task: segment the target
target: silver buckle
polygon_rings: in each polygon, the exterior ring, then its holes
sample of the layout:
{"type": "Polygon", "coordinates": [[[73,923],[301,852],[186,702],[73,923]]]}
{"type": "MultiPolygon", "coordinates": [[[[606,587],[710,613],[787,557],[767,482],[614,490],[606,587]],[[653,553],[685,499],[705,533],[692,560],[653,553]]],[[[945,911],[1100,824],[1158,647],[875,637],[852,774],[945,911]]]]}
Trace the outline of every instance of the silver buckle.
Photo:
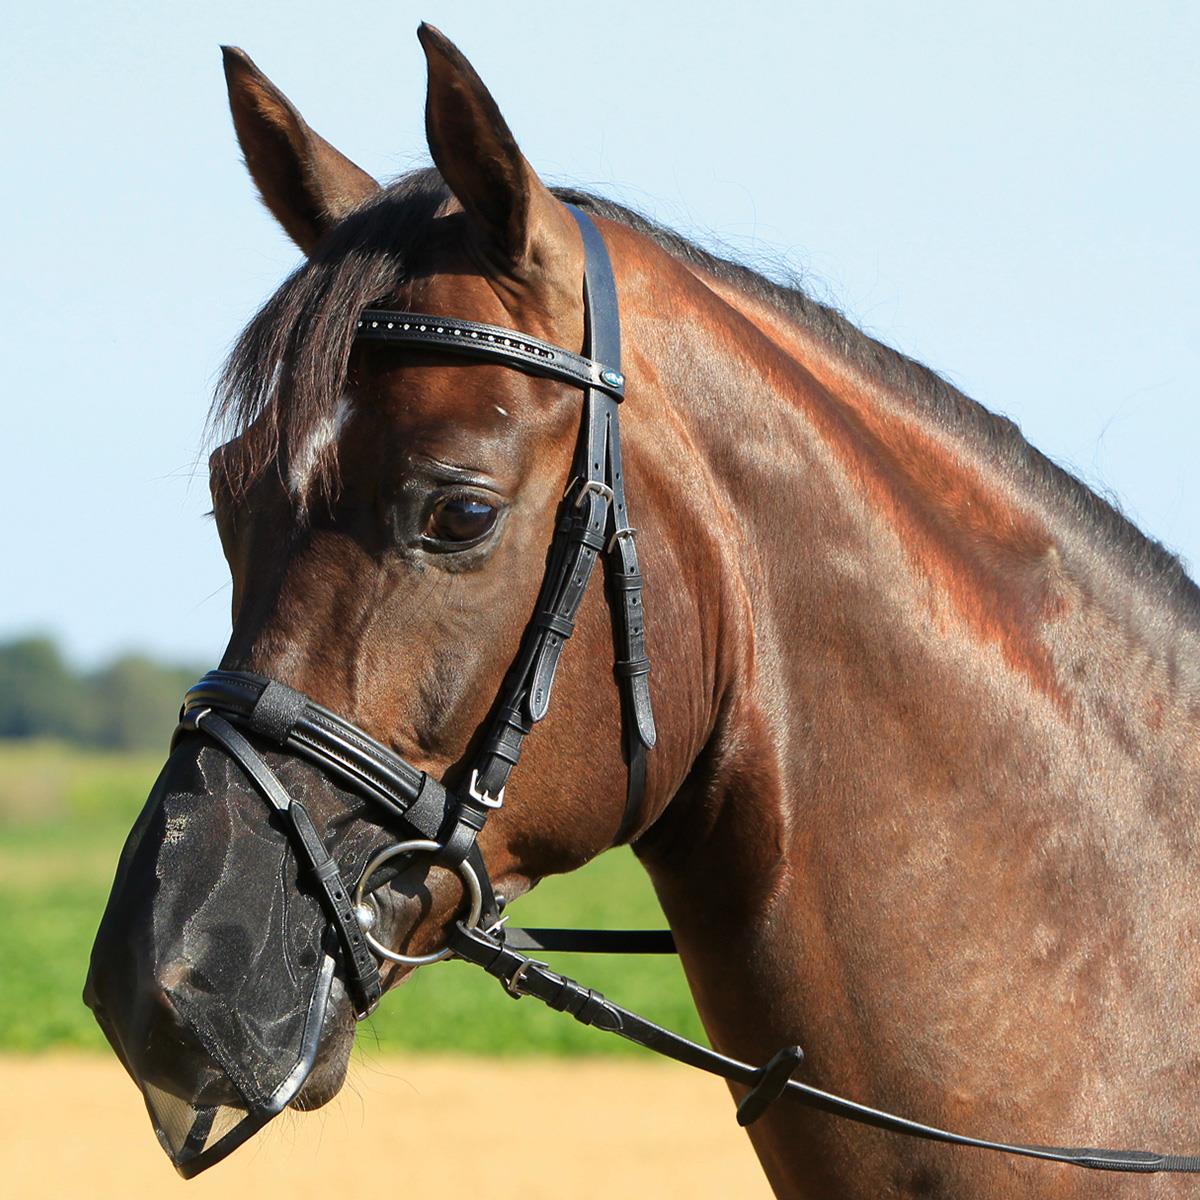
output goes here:
{"type": "Polygon", "coordinates": [[[489,809],[499,809],[504,805],[505,787],[501,788],[497,796],[493,797],[490,793],[480,790],[478,786],[479,773],[477,769],[473,769],[468,789],[469,795],[474,799],[489,809]]]}
{"type": "Polygon", "coordinates": [[[514,999],[520,999],[526,994],[519,989],[519,985],[526,972],[534,966],[547,968],[548,964],[539,960],[531,959],[526,959],[521,962],[513,973],[505,982],[505,989],[514,999]]]}
{"type": "Polygon", "coordinates": [[[612,488],[608,485],[598,480],[580,480],[579,492],[574,501],[574,507],[581,507],[587,496],[592,493],[602,496],[611,506],[614,498],[612,488]]]}
{"type": "Polygon", "coordinates": [[[606,554],[610,554],[620,539],[627,537],[631,539],[636,539],[638,531],[633,528],[616,529],[608,541],[605,552],[606,554]]]}
{"type": "Polygon", "coordinates": [[[179,722],[180,725],[189,724],[193,730],[198,731],[202,728],[201,723],[204,718],[212,714],[212,710],[210,706],[206,706],[197,712],[187,713],[185,717],[179,722]]]}

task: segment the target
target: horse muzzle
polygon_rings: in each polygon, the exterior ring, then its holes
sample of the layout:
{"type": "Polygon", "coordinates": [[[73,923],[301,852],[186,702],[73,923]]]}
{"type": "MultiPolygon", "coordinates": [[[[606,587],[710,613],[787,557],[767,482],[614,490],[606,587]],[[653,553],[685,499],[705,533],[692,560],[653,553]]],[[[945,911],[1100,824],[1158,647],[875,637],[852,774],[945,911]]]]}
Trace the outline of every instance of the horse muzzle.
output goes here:
{"type": "MultiPolygon", "coordinates": [[[[94,945],[84,998],[143,1097],[160,1143],[181,1175],[191,1177],[223,1158],[295,1099],[342,1024],[336,1017],[345,993],[333,988],[338,956],[321,905],[301,876],[288,835],[261,805],[248,799],[244,783],[222,752],[195,737],[182,740],[169,758],[124,849],[111,897],[94,945]]],[[[311,767],[282,763],[279,770],[296,774],[288,783],[315,803],[323,782],[311,767]]],[[[366,844],[347,850],[362,857],[370,847],[366,844]]]]}

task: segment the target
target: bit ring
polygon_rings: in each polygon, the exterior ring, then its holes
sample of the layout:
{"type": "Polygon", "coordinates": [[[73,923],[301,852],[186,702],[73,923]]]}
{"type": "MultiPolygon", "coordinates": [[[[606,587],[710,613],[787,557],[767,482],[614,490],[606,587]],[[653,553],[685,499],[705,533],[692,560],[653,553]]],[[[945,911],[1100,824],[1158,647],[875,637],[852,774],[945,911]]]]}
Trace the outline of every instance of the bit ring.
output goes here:
{"type": "MultiPolygon", "coordinates": [[[[444,959],[452,953],[450,948],[421,955],[407,955],[391,949],[377,940],[369,930],[378,920],[378,906],[372,895],[364,895],[365,885],[378,868],[397,856],[422,852],[435,853],[443,849],[440,843],[426,839],[415,839],[397,843],[381,851],[373,857],[364,869],[355,888],[353,900],[356,916],[368,946],[378,955],[393,962],[408,965],[424,965],[444,959]],[[371,919],[364,919],[363,913],[371,913],[371,919]]],[[[456,868],[470,901],[469,912],[463,923],[468,930],[478,925],[482,912],[482,892],[477,874],[465,859],[456,868]]]]}

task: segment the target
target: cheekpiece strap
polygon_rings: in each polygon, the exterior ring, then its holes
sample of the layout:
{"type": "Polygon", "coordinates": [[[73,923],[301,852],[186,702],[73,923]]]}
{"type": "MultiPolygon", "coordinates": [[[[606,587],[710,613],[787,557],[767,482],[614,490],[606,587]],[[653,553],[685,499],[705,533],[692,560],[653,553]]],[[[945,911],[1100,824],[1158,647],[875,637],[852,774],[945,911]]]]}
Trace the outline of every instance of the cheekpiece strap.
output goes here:
{"type": "Polygon", "coordinates": [[[619,430],[619,402],[623,392],[607,385],[620,378],[621,348],[618,296],[609,256],[601,234],[589,216],[572,205],[566,205],[579,227],[585,252],[584,299],[586,361],[610,365],[583,383],[584,403],[572,477],[563,498],[533,619],[524,634],[518,655],[503,684],[476,771],[480,789],[492,797],[500,797],[519,759],[524,739],[549,710],[558,666],[598,559],[603,555],[610,581],[615,643],[615,672],[621,697],[624,751],[628,764],[626,805],[613,842],[624,841],[636,825],[645,785],[646,752],[656,740],[648,682],[649,662],[645,655],[640,574],[634,532],[628,518],[619,430]]]}

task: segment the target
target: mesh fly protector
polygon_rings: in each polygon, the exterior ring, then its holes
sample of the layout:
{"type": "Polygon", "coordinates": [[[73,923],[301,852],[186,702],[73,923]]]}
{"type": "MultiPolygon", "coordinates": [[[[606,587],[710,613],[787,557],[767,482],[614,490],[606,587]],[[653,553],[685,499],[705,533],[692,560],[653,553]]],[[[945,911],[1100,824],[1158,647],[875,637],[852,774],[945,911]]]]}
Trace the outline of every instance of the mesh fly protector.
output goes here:
{"type": "MultiPolygon", "coordinates": [[[[190,1177],[228,1154],[294,1100],[314,1066],[334,984],[339,951],[321,902],[301,867],[284,821],[254,796],[238,764],[219,748],[191,735],[180,741],[159,778],[121,857],[113,895],[154,898],[151,905],[110,906],[104,924],[120,932],[137,975],[153,977],[153,987],[139,988],[170,1012],[172,1020],[156,1022],[143,1045],[125,1046],[97,1015],[143,1096],[160,1143],[182,1175],[190,1177]],[[189,1094],[179,1094],[182,1078],[189,1079],[189,1094]]],[[[386,839],[359,798],[343,792],[310,763],[274,754],[271,765],[294,798],[315,808],[334,806],[338,817],[325,832],[343,866],[355,871],[386,839]]]]}

